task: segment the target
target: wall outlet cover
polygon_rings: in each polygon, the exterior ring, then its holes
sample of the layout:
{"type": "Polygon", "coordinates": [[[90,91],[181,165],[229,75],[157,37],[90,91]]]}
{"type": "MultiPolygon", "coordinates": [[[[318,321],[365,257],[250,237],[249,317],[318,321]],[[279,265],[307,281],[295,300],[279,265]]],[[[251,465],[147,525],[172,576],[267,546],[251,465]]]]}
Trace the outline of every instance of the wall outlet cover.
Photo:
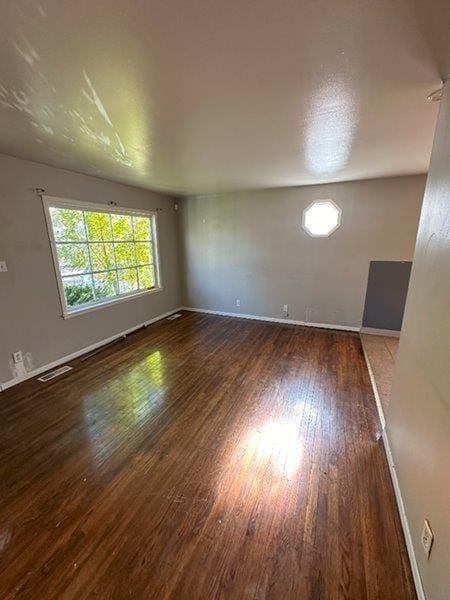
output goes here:
{"type": "Polygon", "coordinates": [[[5,261],[0,261],[0,272],[7,272],[7,265],[5,261]]]}
{"type": "Polygon", "coordinates": [[[18,363],[23,362],[22,352],[20,351],[15,351],[17,352],[13,352],[12,356],[13,356],[14,363],[18,363]]]}
{"type": "Polygon", "coordinates": [[[428,558],[432,548],[434,537],[431,527],[427,519],[424,520],[421,538],[422,545],[425,553],[428,558]]]}

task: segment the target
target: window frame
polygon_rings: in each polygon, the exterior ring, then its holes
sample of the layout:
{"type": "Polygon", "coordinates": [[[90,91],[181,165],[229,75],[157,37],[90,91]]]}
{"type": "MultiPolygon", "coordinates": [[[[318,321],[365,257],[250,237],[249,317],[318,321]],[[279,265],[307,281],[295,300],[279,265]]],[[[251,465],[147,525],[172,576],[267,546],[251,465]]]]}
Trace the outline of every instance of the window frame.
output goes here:
{"type": "Polygon", "coordinates": [[[304,209],[302,215],[302,226],[305,231],[310,237],[317,238],[325,238],[329,237],[339,229],[342,225],[342,208],[333,200],[329,198],[325,198],[323,199],[317,199],[313,201],[307,206],[304,209]],[[328,233],[322,234],[313,234],[310,230],[306,225],[306,214],[315,204],[331,204],[336,209],[338,218],[337,223],[328,233]]]}
{"type": "Polygon", "coordinates": [[[61,304],[62,318],[67,319],[82,314],[117,304],[122,302],[158,292],[163,290],[159,249],[158,228],[158,216],[155,210],[138,209],[100,203],[87,202],[54,196],[43,195],[42,200],[56,279],[61,304]],[[150,289],[133,291],[102,300],[95,300],[73,308],[67,306],[62,276],[60,271],[57,248],[50,211],[51,208],[63,208],[88,211],[135,216],[143,216],[150,219],[152,249],[155,278],[155,287],[150,289]]]}

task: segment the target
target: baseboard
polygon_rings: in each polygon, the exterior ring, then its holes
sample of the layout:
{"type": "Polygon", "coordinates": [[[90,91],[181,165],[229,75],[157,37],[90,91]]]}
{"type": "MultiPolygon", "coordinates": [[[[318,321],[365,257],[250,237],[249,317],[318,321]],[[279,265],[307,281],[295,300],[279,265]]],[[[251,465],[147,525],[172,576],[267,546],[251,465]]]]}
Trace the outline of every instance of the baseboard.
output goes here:
{"type": "Polygon", "coordinates": [[[386,424],[384,413],[381,402],[373,371],[366,351],[362,342],[362,347],[365,360],[368,371],[371,384],[376,403],[378,413],[383,431],[386,424]]]}
{"type": "Polygon", "coordinates": [[[237,313],[220,311],[189,307],[182,307],[182,310],[201,313],[223,316],[233,317],[254,320],[269,322],[288,324],[298,325],[310,327],[330,329],[357,332],[361,331],[359,327],[337,325],[333,324],[315,323],[307,322],[285,318],[268,317],[250,314],[237,313]]]}
{"type": "Polygon", "coordinates": [[[23,376],[15,378],[0,384],[0,391],[3,391],[22,382],[37,376],[62,364],[75,359],[102,346],[131,333],[143,327],[163,319],[182,309],[180,306],[169,311],[121,332],[67,355],[47,364],[32,370],[23,376]]]}
{"type": "Polygon", "coordinates": [[[385,418],[372,368],[367,354],[362,343],[363,351],[374,395],[379,416],[382,426],[382,438],[391,477],[404,536],[418,600],[426,600],[415,555],[412,539],[402,497],[394,462],[390,446],[385,427],[386,423],[385,418]]]}
{"type": "Polygon", "coordinates": [[[415,554],[412,538],[406,513],[400,487],[392,454],[386,430],[383,430],[382,435],[383,442],[394,490],[403,531],[412,572],[418,600],[426,600],[425,595],[415,554]]]}
{"type": "MultiPolygon", "coordinates": [[[[238,313],[233,313],[188,307],[178,307],[135,326],[93,344],[33,370],[25,376],[13,379],[0,384],[0,390],[3,391],[15,385],[76,358],[141,328],[163,319],[180,310],[217,315],[280,323],[284,323],[321,328],[325,328],[349,331],[360,331],[358,327],[311,323],[289,319],[275,318],[238,313]]],[[[385,420],[372,371],[364,347],[363,349],[381,421],[383,425],[382,438],[396,499],[410,562],[418,600],[426,600],[416,559],[409,526],[393,458],[387,434],[384,428],[385,420]]]]}
{"type": "Polygon", "coordinates": [[[384,329],[380,329],[368,327],[361,327],[360,332],[365,334],[385,336],[388,337],[394,337],[399,338],[401,334],[401,331],[392,330],[384,329]]]}
{"type": "MultiPolygon", "coordinates": [[[[399,485],[394,463],[385,428],[385,419],[375,381],[371,367],[363,347],[364,354],[372,385],[379,415],[383,428],[382,437],[393,486],[405,539],[418,600],[426,600],[414,551],[410,530],[399,485]]],[[[351,327],[328,324],[321,324],[311,323],[289,319],[262,317],[254,315],[211,310],[188,307],[181,308],[187,311],[217,315],[235,317],[280,323],[286,323],[313,327],[334,329],[350,331],[360,331],[360,327],[351,327]]],[[[390,331],[391,336],[400,333],[390,331]]],[[[371,332],[375,331],[379,332],[384,330],[373,330],[372,328],[371,332]]]]}

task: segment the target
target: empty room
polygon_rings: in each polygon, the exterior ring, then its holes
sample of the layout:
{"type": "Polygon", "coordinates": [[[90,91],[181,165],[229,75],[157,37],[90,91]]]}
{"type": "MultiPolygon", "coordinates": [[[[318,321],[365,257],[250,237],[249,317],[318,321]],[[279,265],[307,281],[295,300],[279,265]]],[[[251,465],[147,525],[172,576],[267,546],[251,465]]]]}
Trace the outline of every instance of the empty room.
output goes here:
{"type": "Polygon", "coordinates": [[[450,600],[450,3],[442,0],[279,0],[90,0],[2,0],[0,40],[0,600],[450,600]]]}

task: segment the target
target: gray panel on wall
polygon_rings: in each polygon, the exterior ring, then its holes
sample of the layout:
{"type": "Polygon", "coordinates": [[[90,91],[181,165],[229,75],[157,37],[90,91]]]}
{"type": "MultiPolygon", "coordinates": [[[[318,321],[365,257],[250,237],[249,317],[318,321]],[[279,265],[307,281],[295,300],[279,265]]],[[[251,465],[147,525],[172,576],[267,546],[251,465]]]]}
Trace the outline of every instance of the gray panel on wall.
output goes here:
{"type": "Polygon", "coordinates": [[[187,197],[180,201],[179,222],[181,272],[183,279],[183,306],[268,317],[283,318],[283,304],[289,305],[289,319],[357,328],[361,327],[367,283],[368,266],[373,259],[389,261],[412,260],[422,199],[426,179],[422,175],[299,187],[248,191],[187,197]],[[331,198],[343,210],[341,227],[327,238],[312,238],[302,227],[302,212],[314,199],[331,198]],[[238,298],[241,306],[235,306],[238,298]]]}
{"type": "Polygon", "coordinates": [[[396,261],[371,261],[370,265],[363,319],[363,327],[400,331],[401,329],[412,263],[396,261]]]}

